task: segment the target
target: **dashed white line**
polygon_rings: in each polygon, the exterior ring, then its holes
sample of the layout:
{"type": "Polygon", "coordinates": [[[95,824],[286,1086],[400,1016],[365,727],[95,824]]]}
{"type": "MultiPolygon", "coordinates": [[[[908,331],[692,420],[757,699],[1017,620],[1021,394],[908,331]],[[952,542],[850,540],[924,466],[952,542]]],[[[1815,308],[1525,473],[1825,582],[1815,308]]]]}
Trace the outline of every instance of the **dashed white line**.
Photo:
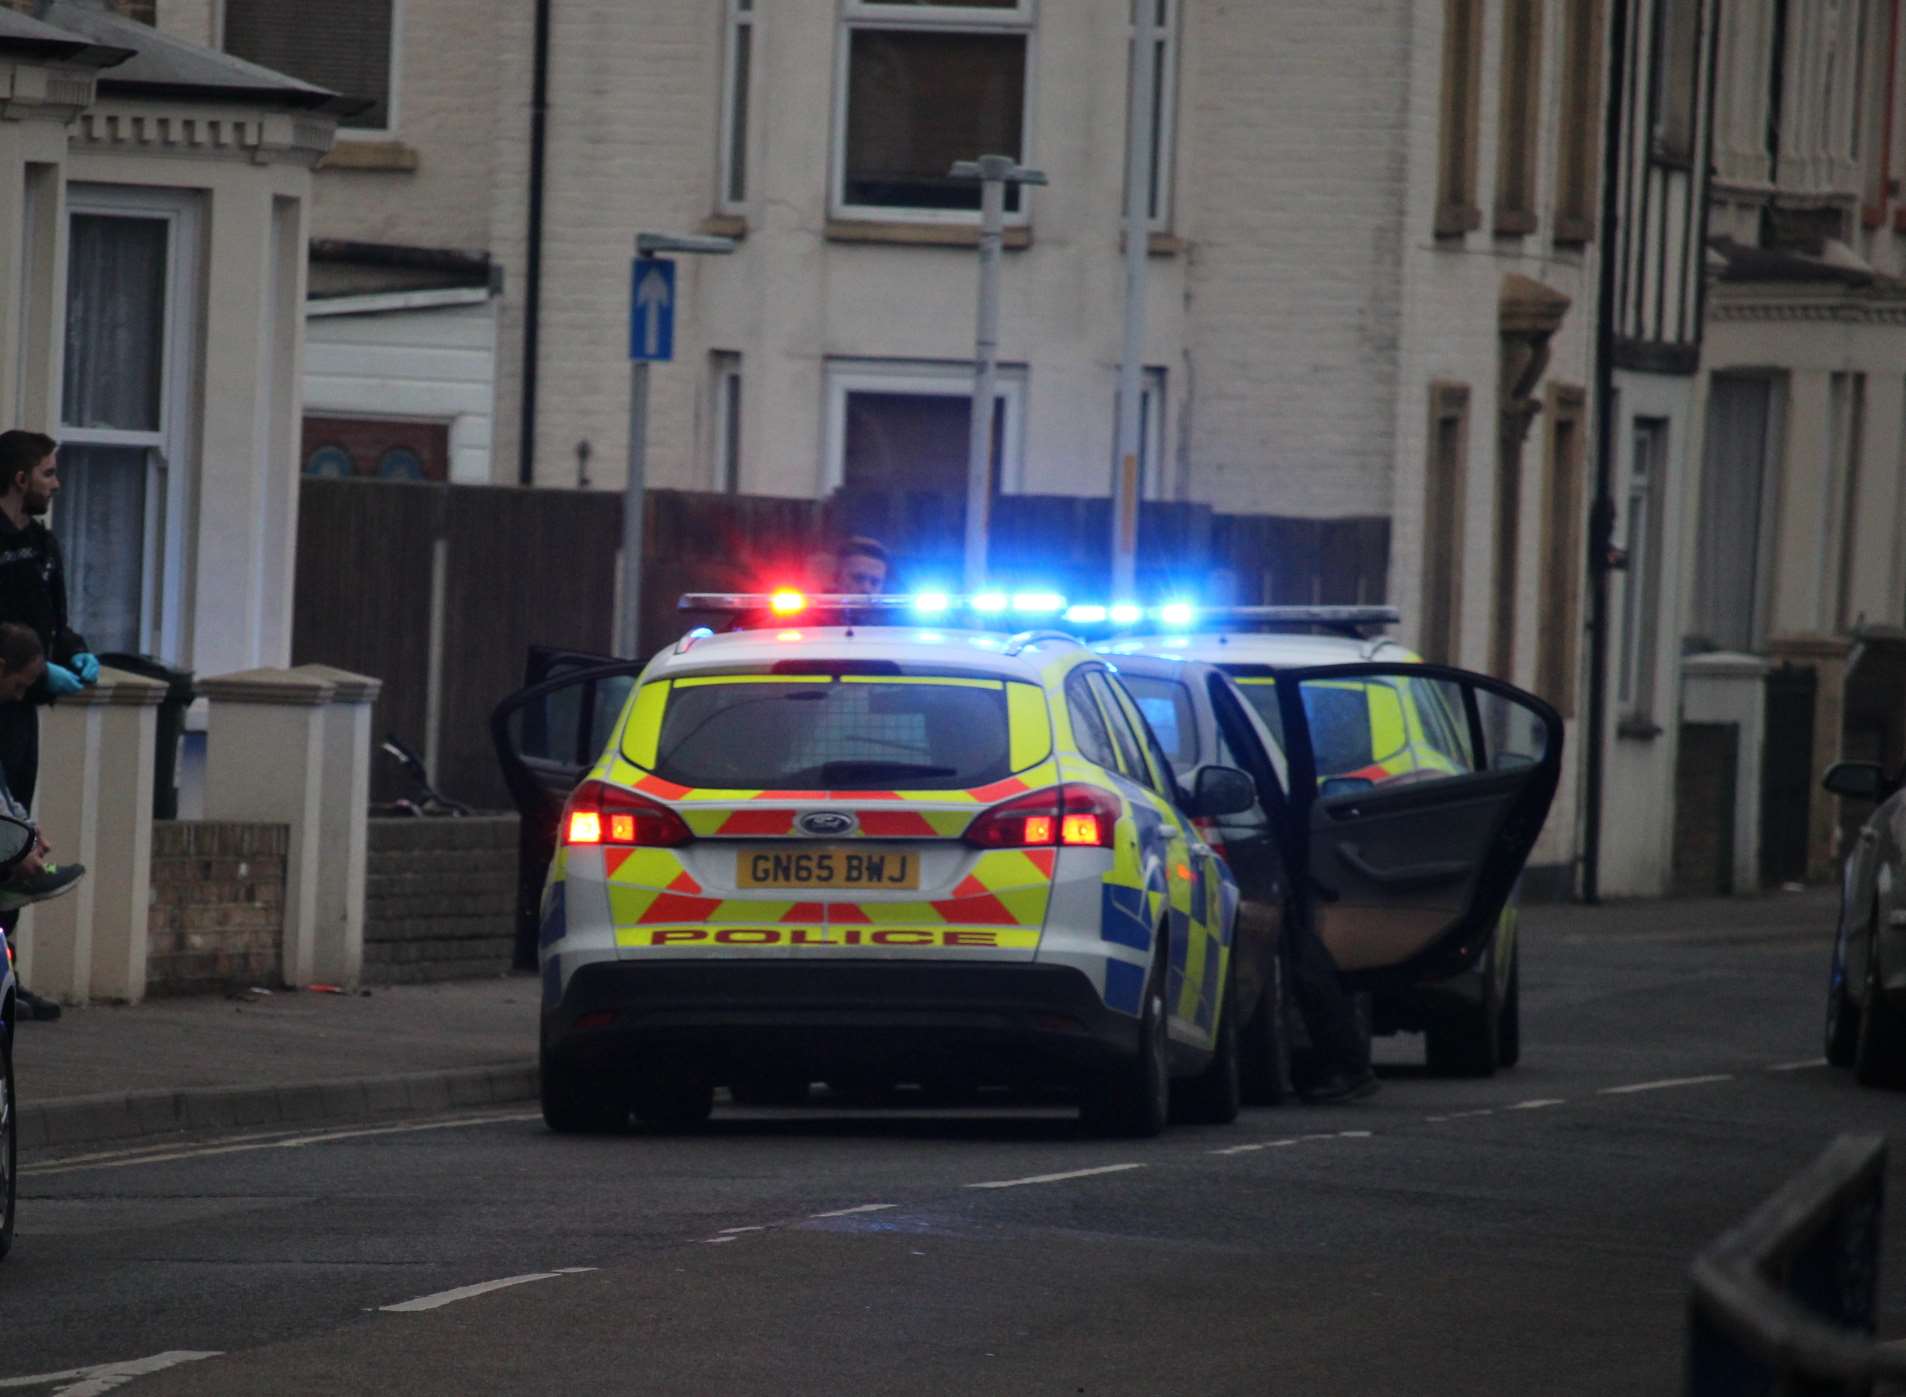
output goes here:
{"type": "Polygon", "coordinates": [[[586,1273],[597,1268],[564,1268],[556,1270],[526,1274],[469,1285],[381,1307],[381,1312],[398,1313],[412,1313],[432,1310],[484,1294],[529,1283],[557,1278],[566,1275],[586,1273]]]}
{"type": "Polygon", "coordinates": [[[873,1203],[817,1213],[808,1216],[813,1219],[830,1219],[893,1209],[899,1205],[888,1203],[873,1203]]]}
{"type": "Polygon", "coordinates": [[[1658,1080],[1599,1089],[1598,1095],[1624,1095],[1729,1081],[1733,1080],[1733,1074],[1719,1073],[1658,1080]]]}
{"type": "Polygon", "coordinates": [[[765,1225],[745,1225],[720,1229],[722,1234],[738,1234],[768,1230],[765,1225]]]}
{"type": "Polygon", "coordinates": [[[1825,1067],[1828,1063],[1825,1057],[1816,1057],[1771,1065],[1764,1070],[1770,1073],[1788,1073],[1825,1067]]]}
{"type": "Polygon", "coordinates": [[[1147,1164],[1136,1162],[1129,1162],[1078,1170],[1012,1179],[971,1183],[963,1186],[970,1189],[998,1189],[1060,1182],[1145,1168],[1147,1164]]]}
{"type": "Polygon", "coordinates": [[[1566,1100],[1557,1098],[1537,1098],[1515,1103],[1504,1108],[1505,1110],[1520,1111],[1541,1109],[1566,1104],[1566,1100]]]}
{"type": "Polygon", "coordinates": [[[731,1243],[739,1239],[734,1235],[717,1235],[717,1236],[705,1239],[705,1244],[713,1245],[731,1243]]]}
{"type": "Polygon", "coordinates": [[[1225,1156],[1283,1147],[1293,1146],[1299,1143],[1298,1138],[1293,1137],[1245,1144],[1213,1150],[1211,1154],[1225,1156]]]}
{"type": "Polygon", "coordinates": [[[1427,1122],[1436,1123],[1489,1116],[1495,1114],[1495,1108],[1483,1108],[1438,1115],[1434,1115],[1425,1118],[1427,1122]]]}

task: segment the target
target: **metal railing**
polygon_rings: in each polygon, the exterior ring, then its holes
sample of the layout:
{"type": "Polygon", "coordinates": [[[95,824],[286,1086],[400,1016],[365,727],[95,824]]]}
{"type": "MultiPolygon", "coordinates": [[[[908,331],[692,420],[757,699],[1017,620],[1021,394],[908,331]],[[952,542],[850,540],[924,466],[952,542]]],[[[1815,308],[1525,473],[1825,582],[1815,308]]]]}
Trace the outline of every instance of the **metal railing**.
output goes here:
{"type": "Polygon", "coordinates": [[[1873,1344],[1883,1215],[1886,1145],[1882,1137],[1842,1136],[1825,1154],[1695,1259],[1691,1274],[1687,1384],[1688,1397],[1860,1397],[1906,1390],[1906,1351],[1873,1344]]]}

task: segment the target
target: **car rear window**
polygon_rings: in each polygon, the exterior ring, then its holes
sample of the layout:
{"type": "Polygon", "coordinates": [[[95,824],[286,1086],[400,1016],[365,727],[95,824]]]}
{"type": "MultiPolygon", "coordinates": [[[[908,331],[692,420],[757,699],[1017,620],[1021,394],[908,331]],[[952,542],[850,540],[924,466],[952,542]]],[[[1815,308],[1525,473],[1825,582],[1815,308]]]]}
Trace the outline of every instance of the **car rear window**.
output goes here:
{"type": "MultiPolygon", "coordinates": [[[[988,784],[1044,759],[1051,749],[1043,696],[1034,686],[979,679],[744,675],[693,677],[673,681],[655,738],[653,771],[664,779],[697,789],[959,789],[988,784]]],[[[632,739],[624,737],[625,756],[644,765],[632,739]]]]}
{"type": "MultiPolygon", "coordinates": [[[[1371,716],[1363,684],[1347,680],[1342,686],[1306,685],[1302,691],[1318,773],[1331,776],[1368,768],[1377,757],[1372,748],[1371,716]]],[[[1245,675],[1237,679],[1240,688],[1281,747],[1285,741],[1275,679],[1260,675],[1245,675]]]]}
{"type": "Polygon", "coordinates": [[[1138,706],[1171,764],[1182,771],[1198,763],[1197,729],[1190,693],[1181,682],[1120,672],[1119,678],[1138,706]]]}

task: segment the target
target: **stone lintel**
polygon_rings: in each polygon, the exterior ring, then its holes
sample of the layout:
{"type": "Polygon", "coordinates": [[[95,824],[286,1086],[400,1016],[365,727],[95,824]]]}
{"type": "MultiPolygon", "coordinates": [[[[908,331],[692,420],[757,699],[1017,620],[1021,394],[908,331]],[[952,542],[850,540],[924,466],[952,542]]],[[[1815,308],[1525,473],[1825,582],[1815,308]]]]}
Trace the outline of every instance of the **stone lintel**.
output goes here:
{"type": "Polygon", "coordinates": [[[330,702],[336,689],[329,680],[295,670],[267,667],[196,680],[195,689],[215,703],[224,703],[314,707],[330,702]]]}
{"type": "Polygon", "coordinates": [[[375,701],[383,688],[383,680],[322,664],[306,664],[295,667],[292,673],[311,677],[331,684],[334,688],[333,701],[346,703],[375,701]]]}
{"type": "Polygon", "coordinates": [[[102,666],[97,683],[57,699],[58,704],[80,706],[156,706],[164,700],[168,686],[162,681],[102,666]]]}

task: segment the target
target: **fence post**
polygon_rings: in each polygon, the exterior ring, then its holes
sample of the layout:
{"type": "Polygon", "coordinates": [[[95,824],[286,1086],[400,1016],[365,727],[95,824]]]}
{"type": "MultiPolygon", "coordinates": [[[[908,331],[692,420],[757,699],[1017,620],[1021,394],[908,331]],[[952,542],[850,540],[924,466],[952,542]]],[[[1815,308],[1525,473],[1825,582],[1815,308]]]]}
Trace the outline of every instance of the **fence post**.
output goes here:
{"type": "Polygon", "coordinates": [[[39,994],[71,1003],[95,998],[139,1002],[145,995],[149,918],[151,841],[157,707],[167,692],[165,683],[105,667],[95,685],[63,699],[43,716],[37,817],[57,863],[80,862],[89,870],[71,895],[35,907],[22,978],[39,994]]]}
{"type": "Polygon", "coordinates": [[[326,665],[302,665],[294,671],[332,684],[334,690],[323,715],[319,858],[321,862],[317,884],[317,926],[313,973],[316,980],[355,988],[362,974],[366,904],[372,707],[382,687],[382,681],[326,665]]]}
{"type": "Polygon", "coordinates": [[[316,978],[320,943],[319,926],[320,890],[324,875],[326,707],[336,691],[333,682],[308,673],[286,669],[264,668],[200,680],[197,688],[209,701],[205,791],[205,819],[289,825],[283,942],[281,960],[283,983],[300,986],[316,978]]]}

